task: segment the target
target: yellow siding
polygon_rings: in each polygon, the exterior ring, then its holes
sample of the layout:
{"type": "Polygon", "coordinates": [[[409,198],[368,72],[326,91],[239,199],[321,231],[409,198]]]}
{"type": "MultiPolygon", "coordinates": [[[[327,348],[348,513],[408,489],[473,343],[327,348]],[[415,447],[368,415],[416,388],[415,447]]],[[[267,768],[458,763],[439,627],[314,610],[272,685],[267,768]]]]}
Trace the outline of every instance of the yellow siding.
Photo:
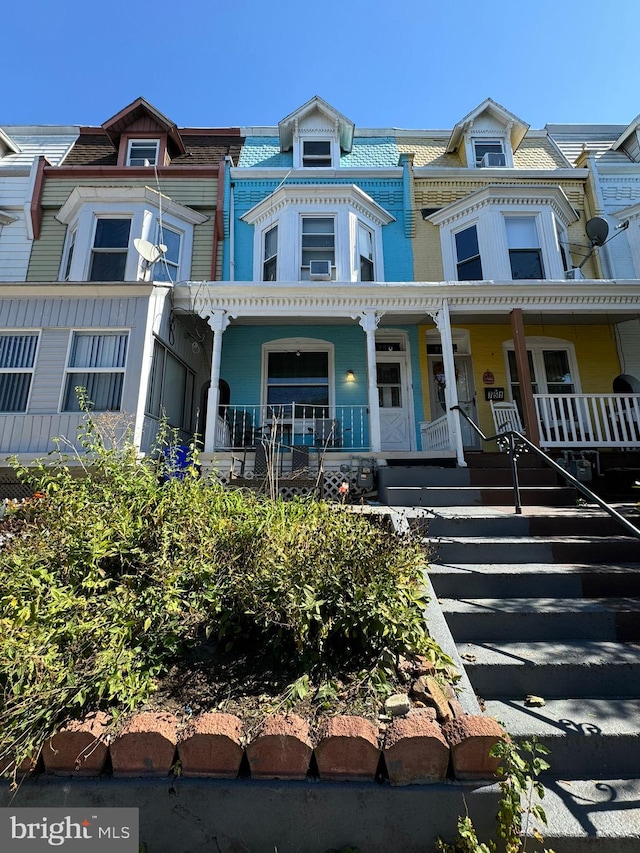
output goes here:
{"type": "Polygon", "coordinates": [[[414,280],[419,281],[442,281],[444,276],[439,228],[422,220],[419,213],[416,217],[416,235],[413,241],[414,263],[414,280]]]}
{"type": "Polygon", "coordinates": [[[59,273],[62,255],[62,250],[67,227],[54,218],[54,212],[45,210],[43,214],[40,239],[33,242],[27,274],[27,282],[52,281],[57,281],[59,273]]]}
{"type": "Polygon", "coordinates": [[[398,148],[401,153],[415,153],[414,166],[419,167],[425,166],[461,168],[464,164],[457,153],[445,154],[449,139],[402,138],[397,140],[398,148]]]}
{"type": "Polygon", "coordinates": [[[567,168],[567,164],[562,156],[548,138],[531,138],[525,137],[520,145],[513,155],[514,167],[524,169],[546,169],[567,168]]]}

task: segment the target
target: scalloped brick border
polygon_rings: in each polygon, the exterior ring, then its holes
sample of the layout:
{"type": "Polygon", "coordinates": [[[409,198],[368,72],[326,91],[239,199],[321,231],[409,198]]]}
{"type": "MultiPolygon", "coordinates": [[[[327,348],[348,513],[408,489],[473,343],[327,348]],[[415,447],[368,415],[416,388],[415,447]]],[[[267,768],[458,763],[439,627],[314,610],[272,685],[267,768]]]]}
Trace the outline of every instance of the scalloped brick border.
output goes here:
{"type": "MultiPolygon", "coordinates": [[[[46,772],[75,776],[94,775],[104,771],[110,755],[114,777],[148,777],[168,775],[179,757],[184,776],[236,779],[245,754],[253,779],[303,780],[308,776],[314,754],[320,778],[329,781],[372,781],[383,762],[391,785],[426,784],[441,781],[447,776],[460,780],[494,780],[498,761],[488,756],[491,746],[508,735],[493,718],[457,713],[454,719],[440,725],[424,709],[394,719],[385,731],[362,717],[344,715],[325,719],[314,748],[307,722],[295,714],[276,714],[266,718],[245,747],[241,720],[233,714],[205,713],[191,720],[181,732],[178,718],[172,714],[144,712],[133,715],[109,744],[103,736],[104,719],[97,716],[66,726],[44,746],[46,772]],[[101,752],[79,763],[89,743],[101,752]],[[379,740],[384,731],[384,744],[380,750],[379,740]]],[[[12,761],[6,758],[0,765],[0,773],[11,772],[12,761]]],[[[27,773],[32,769],[26,761],[20,772],[27,773]]],[[[450,702],[452,710],[456,714],[456,703],[450,702]]]]}

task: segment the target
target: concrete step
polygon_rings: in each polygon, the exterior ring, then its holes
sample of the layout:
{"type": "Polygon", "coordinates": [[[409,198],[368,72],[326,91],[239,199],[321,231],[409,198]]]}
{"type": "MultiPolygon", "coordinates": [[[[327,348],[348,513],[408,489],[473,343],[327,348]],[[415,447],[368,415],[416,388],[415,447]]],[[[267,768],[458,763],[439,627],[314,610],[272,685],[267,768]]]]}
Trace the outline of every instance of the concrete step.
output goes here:
{"type": "Polygon", "coordinates": [[[445,617],[451,631],[458,642],[524,641],[597,640],[620,642],[640,642],[640,598],[582,599],[566,598],[476,598],[472,599],[439,599],[445,617]]]}
{"type": "MultiPolygon", "coordinates": [[[[585,779],[570,777],[563,780],[549,781],[545,786],[545,797],[542,804],[547,816],[548,826],[538,826],[545,839],[544,847],[552,849],[557,853],[637,853],[640,849],[640,780],[634,773],[634,778],[603,778],[590,775],[585,779]]],[[[531,843],[526,850],[540,850],[543,846],[531,843]]]]}
{"type": "Polygon", "coordinates": [[[551,751],[547,758],[550,768],[544,775],[558,778],[589,777],[593,775],[637,775],[640,771],[640,699],[549,699],[543,707],[527,707],[522,699],[505,701],[489,700],[485,703],[486,714],[499,720],[515,741],[530,740],[534,737],[551,751]]]}
{"type": "Polygon", "coordinates": [[[515,562],[539,562],[583,563],[606,562],[610,560],[623,562],[640,561],[640,542],[630,537],[613,537],[579,536],[559,538],[527,536],[515,537],[478,537],[460,536],[456,537],[442,537],[435,541],[430,540],[433,555],[431,559],[443,564],[478,563],[492,563],[509,564],[515,562]]]}
{"type": "MultiPolygon", "coordinates": [[[[488,486],[484,487],[474,486],[447,487],[443,486],[389,486],[383,491],[379,490],[380,499],[383,504],[393,506],[416,507],[483,506],[502,506],[513,504],[513,489],[499,486],[488,486]]],[[[574,488],[552,486],[523,486],[520,491],[522,505],[575,506],[576,494],[574,488]]]]}
{"type": "Polygon", "coordinates": [[[428,573],[436,595],[445,598],[452,598],[462,594],[470,598],[496,597],[523,598],[540,596],[551,597],[578,598],[582,596],[591,598],[640,596],[640,563],[570,563],[511,563],[507,564],[491,563],[478,564],[466,563],[453,563],[441,564],[432,562],[428,573]]]}
{"type": "Polygon", "coordinates": [[[565,641],[539,642],[507,642],[455,643],[476,693],[484,699],[524,699],[529,693],[546,698],[581,698],[636,697],[640,691],[640,645],[592,641],[565,641]]]}
{"type": "MultiPolygon", "coordinates": [[[[541,516],[503,514],[443,516],[436,513],[431,518],[419,518],[414,523],[414,528],[427,537],[456,536],[462,535],[487,537],[494,536],[578,536],[582,535],[601,536],[626,536],[629,540],[633,538],[617,520],[605,514],[581,513],[574,510],[561,514],[541,516]]],[[[635,523],[633,516],[630,522],[635,523]]],[[[636,517],[640,523],[640,516],[636,517]]]]}

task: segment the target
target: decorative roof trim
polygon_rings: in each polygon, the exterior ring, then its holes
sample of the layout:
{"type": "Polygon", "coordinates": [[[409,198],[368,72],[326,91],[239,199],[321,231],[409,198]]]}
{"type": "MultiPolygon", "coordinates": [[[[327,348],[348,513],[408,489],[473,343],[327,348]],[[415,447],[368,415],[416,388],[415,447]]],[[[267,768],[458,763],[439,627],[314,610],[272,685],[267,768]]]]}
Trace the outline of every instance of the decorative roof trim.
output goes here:
{"type": "Polygon", "coordinates": [[[579,216],[560,187],[552,186],[545,187],[524,185],[490,185],[450,204],[428,217],[427,221],[438,226],[446,225],[460,218],[489,205],[523,205],[530,206],[551,205],[554,211],[561,219],[566,226],[578,220],[579,216]]]}
{"type": "Polygon", "coordinates": [[[142,113],[147,115],[158,124],[162,131],[167,133],[168,137],[174,143],[180,154],[185,154],[186,150],[179,131],[175,123],[143,98],[139,97],[101,125],[102,128],[109,138],[113,145],[117,148],[122,134],[137,119],[138,115],[142,113]]]}
{"type": "Polygon", "coordinates": [[[281,151],[286,152],[292,148],[295,128],[298,122],[311,112],[316,111],[320,112],[328,118],[332,127],[337,126],[341,149],[348,153],[352,148],[355,125],[349,119],[317,95],[280,121],[278,125],[281,151]]]}
{"type": "Polygon", "coordinates": [[[383,226],[395,221],[395,217],[378,204],[366,193],[355,185],[322,185],[293,185],[280,187],[240,217],[244,221],[252,225],[258,224],[290,205],[321,205],[334,207],[338,205],[349,205],[363,214],[378,225],[383,226]]]}
{"type": "Polygon", "coordinates": [[[78,214],[82,206],[89,204],[130,204],[150,204],[156,207],[162,206],[162,212],[176,217],[187,223],[194,225],[205,223],[209,217],[199,213],[194,210],[176,202],[164,195],[149,187],[84,187],[80,186],[73,189],[68,198],[56,215],[56,219],[65,224],[69,224],[78,214]]]}
{"type": "Polygon", "coordinates": [[[633,119],[633,120],[625,129],[615,142],[611,146],[612,150],[617,150],[622,147],[624,143],[632,134],[640,129],[640,114],[633,119]]]}
{"type": "Polygon", "coordinates": [[[19,145],[4,131],[0,127],[0,144],[2,145],[10,151],[14,153],[21,153],[21,149],[19,145]]]}
{"type": "Polygon", "coordinates": [[[512,151],[516,151],[530,126],[491,98],[488,98],[479,105],[456,124],[452,131],[446,153],[451,153],[457,150],[465,135],[471,128],[475,120],[485,112],[489,112],[504,124],[505,130],[509,130],[510,139],[512,151]]]}

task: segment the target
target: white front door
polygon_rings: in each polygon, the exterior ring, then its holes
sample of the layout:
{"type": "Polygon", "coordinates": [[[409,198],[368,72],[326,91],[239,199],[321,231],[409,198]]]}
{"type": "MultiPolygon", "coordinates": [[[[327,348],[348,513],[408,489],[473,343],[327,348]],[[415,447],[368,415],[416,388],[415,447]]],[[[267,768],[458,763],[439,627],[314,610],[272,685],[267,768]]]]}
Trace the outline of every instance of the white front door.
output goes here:
{"type": "MultiPolygon", "coordinates": [[[[477,424],[477,410],[471,356],[466,355],[455,355],[454,360],[456,372],[456,385],[459,407],[477,424]]],[[[431,408],[431,416],[433,421],[446,413],[444,387],[444,369],[442,357],[429,357],[429,373],[431,408]]],[[[460,422],[463,444],[466,449],[477,449],[480,445],[479,437],[464,418],[460,417],[460,422]]]]}
{"type": "Polygon", "coordinates": [[[386,451],[412,451],[412,426],[410,388],[407,379],[406,353],[399,351],[393,352],[378,352],[376,360],[380,414],[381,448],[386,451]]]}

